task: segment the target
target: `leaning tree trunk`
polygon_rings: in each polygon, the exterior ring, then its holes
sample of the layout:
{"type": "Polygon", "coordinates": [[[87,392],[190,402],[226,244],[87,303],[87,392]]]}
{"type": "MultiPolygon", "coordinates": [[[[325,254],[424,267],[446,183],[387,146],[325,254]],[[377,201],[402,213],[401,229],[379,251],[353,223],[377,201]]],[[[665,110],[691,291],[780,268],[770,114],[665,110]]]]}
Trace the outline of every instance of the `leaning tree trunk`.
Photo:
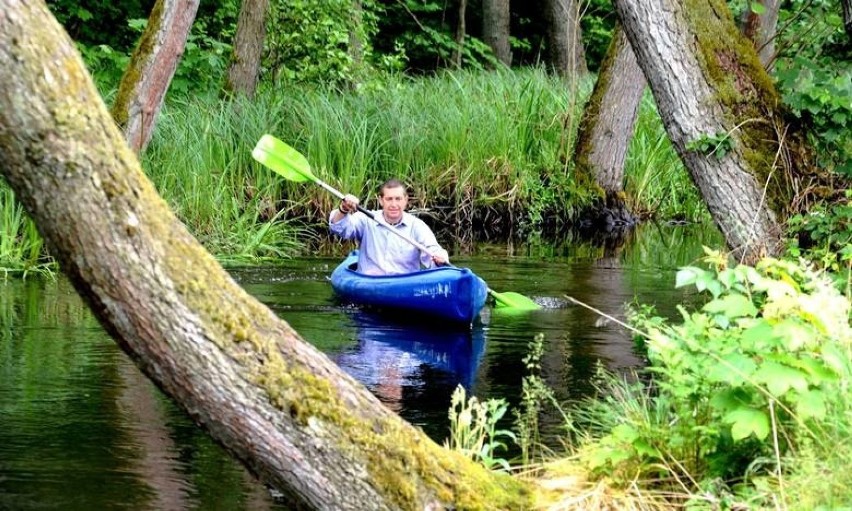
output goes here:
{"type": "Polygon", "coordinates": [[[585,51],[582,42],[580,23],[580,6],[577,0],[547,0],[545,4],[545,16],[548,25],[547,30],[548,52],[552,68],[563,77],[576,77],[587,74],[588,70],[585,59],[585,51]]]}
{"type": "Polygon", "coordinates": [[[605,193],[603,220],[607,222],[614,220],[632,224],[636,219],[628,210],[623,197],[624,167],[627,151],[632,138],[641,100],[646,82],[630,45],[621,27],[617,26],[615,30],[592,93],[579,126],[575,155],[578,172],[591,174],[605,193]]]}
{"type": "Polygon", "coordinates": [[[506,66],[511,66],[510,31],[510,4],[509,0],[483,0],[482,5],[482,28],[483,40],[492,50],[496,58],[506,66]]]}
{"type": "Polygon", "coordinates": [[[758,52],[761,62],[766,69],[771,69],[771,65],[775,58],[775,46],[774,42],[775,38],[780,6],[780,0],[759,0],[758,2],[763,8],[763,12],[759,14],[755,12],[751,9],[747,7],[742,17],[743,26],[742,30],[745,36],[752,40],[754,45],[758,52]]]}
{"type": "Polygon", "coordinates": [[[257,86],[266,31],[266,23],[269,6],[269,0],[243,0],[238,19],[236,34],[234,38],[232,58],[225,87],[226,91],[253,97],[257,86]]]}
{"type": "Polygon", "coordinates": [[[147,26],[133,54],[129,65],[122,78],[112,112],[113,118],[124,131],[126,140],[132,149],[138,153],[143,152],[150,140],[165,96],[185,47],[186,41],[197,11],[200,0],[157,0],[149,17],[147,26]]]}
{"type": "Polygon", "coordinates": [[[784,124],[779,97],[757,57],[753,45],[738,32],[724,0],[615,0],[615,6],[629,40],[652,91],[668,134],[706,202],[712,216],[735,255],[751,263],[763,255],[777,255],[782,249],[780,220],[784,219],[799,181],[816,177],[811,152],[795,128],[784,124]]]}
{"type": "Polygon", "coordinates": [[[157,194],[105,108],[74,46],[42,1],[0,0],[0,166],[0,170],[36,225],[63,270],[100,322],[150,379],[174,399],[219,442],[269,484],[285,493],[299,509],[409,509],[472,508],[519,509],[531,505],[525,485],[508,476],[491,473],[460,455],[442,448],[382,405],[374,396],[299,336],[288,324],[245,292],[194,239],[157,194]]]}

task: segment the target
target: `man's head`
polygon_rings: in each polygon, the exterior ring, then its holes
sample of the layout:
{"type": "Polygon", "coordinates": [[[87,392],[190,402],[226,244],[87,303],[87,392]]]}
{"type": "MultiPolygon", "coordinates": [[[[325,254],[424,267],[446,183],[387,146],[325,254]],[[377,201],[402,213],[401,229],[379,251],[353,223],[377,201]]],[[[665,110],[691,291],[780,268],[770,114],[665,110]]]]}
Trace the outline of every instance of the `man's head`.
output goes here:
{"type": "Polygon", "coordinates": [[[385,220],[390,224],[394,224],[400,221],[408,202],[408,193],[404,184],[400,181],[396,179],[390,179],[381,186],[379,192],[379,200],[385,220]]]}

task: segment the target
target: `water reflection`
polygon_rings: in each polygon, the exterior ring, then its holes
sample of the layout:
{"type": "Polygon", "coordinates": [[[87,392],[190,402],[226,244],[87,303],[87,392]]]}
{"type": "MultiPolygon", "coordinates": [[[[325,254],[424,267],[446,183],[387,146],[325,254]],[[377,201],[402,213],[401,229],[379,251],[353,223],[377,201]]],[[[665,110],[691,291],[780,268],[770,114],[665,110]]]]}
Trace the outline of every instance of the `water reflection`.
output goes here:
{"type": "MultiPolygon", "coordinates": [[[[520,399],[530,341],[539,333],[544,339],[541,373],[562,402],[588,395],[597,363],[616,370],[642,364],[625,328],[563,298],[569,295],[622,320],[625,302],[656,304],[661,315],[676,317],[675,305],[689,298],[673,287],[675,269],[702,256],[702,245],[714,246],[714,241],[679,230],[651,230],[617,250],[581,244],[511,246],[501,245],[480,246],[481,252],[453,258],[456,265],[470,267],[498,292],[513,291],[533,298],[546,308],[518,314],[486,309],[482,323],[469,332],[443,331],[421,325],[401,324],[337,304],[327,280],[339,257],[315,257],[287,261],[280,267],[232,271],[241,285],[378,396],[388,406],[439,442],[447,437],[450,397],[459,383],[479,399],[505,398],[515,410],[520,399]]],[[[287,509],[287,505],[270,501],[268,491],[144,377],[100,327],[64,279],[0,282],[0,509],[225,509],[244,510],[287,509]]],[[[557,416],[542,423],[558,426],[557,416]]]]}
{"type": "Polygon", "coordinates": [[[486,347],[484,325],[476,325],[471,329],[447,329],[421,323],[394,321],[389,316],[350,309],[347,315],[354,334],[354,342],[344,349],[329,355],[339,366],[365,386],[387,406],[411,422],[422,427],[438,439],[445,437],[447,432],[444,424],[449,408],[449,395],[460,384],[469,391],[473,388],[486,347]]]}

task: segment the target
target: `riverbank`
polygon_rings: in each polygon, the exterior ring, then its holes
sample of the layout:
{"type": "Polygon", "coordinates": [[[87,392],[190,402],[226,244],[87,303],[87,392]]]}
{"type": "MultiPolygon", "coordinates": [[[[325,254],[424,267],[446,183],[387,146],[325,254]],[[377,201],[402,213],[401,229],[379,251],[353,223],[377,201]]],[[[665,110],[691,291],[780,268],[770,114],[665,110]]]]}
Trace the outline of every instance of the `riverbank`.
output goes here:
{"type": "MultiPolygon", "coordinates": [[[[273,134],[305,153],[316,174],[338,189],[360,195],[369,206],[379,184],[389,177],[401,176],[412,186],[411,206],[434,219],[438,227],[453,229],[461,239],[472,239],[484,232],[491,236],[534,236],[571,227],[598,195],[572,181],[573,138],[591,83],[572,91],[563,82],[539,69],[506,72],[449,72],[426,78],[390,80],[379,90],[341,92],[311,88],[260,92],[253,101],[197,97],[170,101],[164,109],[151,144],[141,164],[169,205],[207,249],[222,260],[248,264],[300,254],[310,243],[309,227],[321,224],[335,199],[316,186],[286,182],[252,160],[250,150],[263,133],[273,134]]],[[[701,221],[708,218],[701,200],[668,140],[651,101],[645,98],[628,155],[625,188],[630,206],[643,218],[701,221]]],[[[0,254],[0,267],[15,271],[38,271],[47,259],[36,233],[4,184],[0,184],[0,254]]]]}

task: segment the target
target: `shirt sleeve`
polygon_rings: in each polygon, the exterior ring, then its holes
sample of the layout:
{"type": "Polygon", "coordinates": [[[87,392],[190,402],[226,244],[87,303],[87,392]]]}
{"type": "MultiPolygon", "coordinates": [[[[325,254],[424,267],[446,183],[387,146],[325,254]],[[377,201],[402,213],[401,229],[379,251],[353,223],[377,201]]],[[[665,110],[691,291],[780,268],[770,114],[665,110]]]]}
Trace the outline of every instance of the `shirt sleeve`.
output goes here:
{"type": "MultiPolygon", "coordinates": [[[[423,220],[415,217],[411,230],[412,236],[415,240],[426,247],[430,253],[437,255],[441,255],[445,260],[449,262],[449,254],[438,242],[433,232],[423,220]]],[[[421,254],[421,264],[428,269],[434,266],[430,256],[427,254],[421,254]]]]}
{"type": "Polygon", "coordinates": [[[367,217],[359,212],[346,215],[336,223],[332,220],[338,211],[332,211],[329,215],[329,231],[343,239],[352,240],[350,239],[360,240],[363,234],[363,223],[367,217]]]}

